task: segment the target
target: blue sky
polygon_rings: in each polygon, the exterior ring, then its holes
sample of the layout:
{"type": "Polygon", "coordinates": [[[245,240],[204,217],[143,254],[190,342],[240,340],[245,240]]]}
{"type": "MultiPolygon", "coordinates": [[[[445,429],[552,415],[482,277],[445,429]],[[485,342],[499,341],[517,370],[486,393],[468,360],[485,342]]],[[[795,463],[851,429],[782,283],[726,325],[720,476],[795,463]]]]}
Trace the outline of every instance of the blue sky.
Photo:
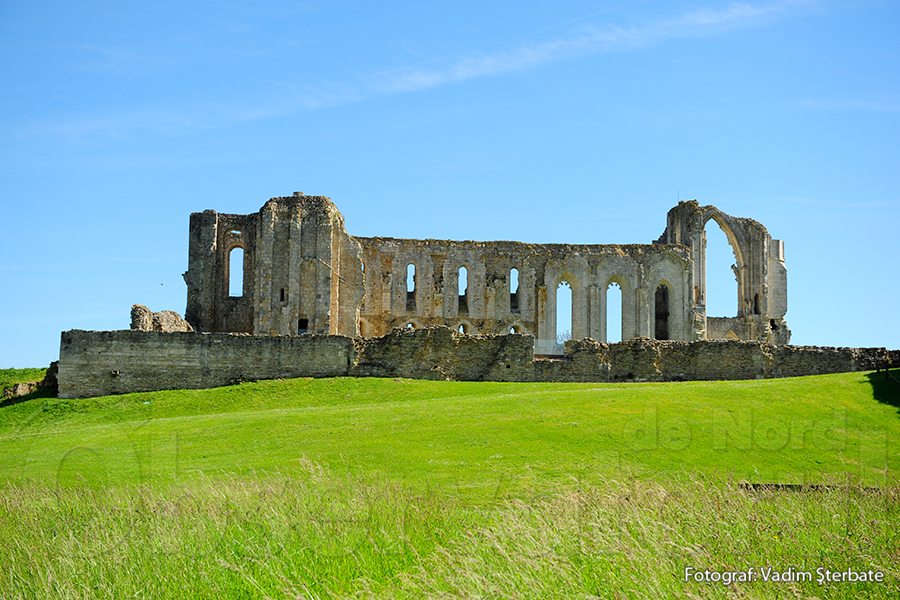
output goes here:
{"type": "MultiPolygon", "coordinates": [[[[189,213],[210,208],[230,213],[253,213],[269,198],[299,191],[330,196],[344,215],[348,233],[364,236],[588,243],[649,243],[663,232],[666,212],[681,198],[715,205],[729,214],[757,219],[786,244],[789,296],[788,321],[796,344],[900,347],[897,270],[900,206],[900,4],[892,2],[778,1],[669,3],[648,0],[632,2],[393,3],[321,2],[0,3],[0,200],[2,204],[0,368],[45,365],[56,358],[63,329],[127,329],[131,304],[184,312],[189,213]]],[[[710,256],[711,315],[734,315],[736,301],[728,248],[718,264],[710,256]]]]}

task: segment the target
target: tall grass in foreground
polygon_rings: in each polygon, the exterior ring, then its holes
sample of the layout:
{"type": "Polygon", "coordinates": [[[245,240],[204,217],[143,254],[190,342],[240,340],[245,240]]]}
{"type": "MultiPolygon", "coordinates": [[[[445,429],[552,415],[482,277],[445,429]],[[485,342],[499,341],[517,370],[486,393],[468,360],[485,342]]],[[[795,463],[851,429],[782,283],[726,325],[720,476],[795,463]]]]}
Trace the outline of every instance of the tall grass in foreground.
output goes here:
{"type": "Polygon", "coordinates": [[[503,500],[481,507],[466,506],[434,489],[415,489],[375,480],[339,477],[307,461],[299,474],[209,480],[203,478],[169,486],[64,487],[32,482],[0,485],[0,598],[297,598],[364,597],[407,598],[621,598],[750,597],[887,598],[900,588],[900,537],[896,532],[900,510],[900,489],[869,491],[849,486],[822,492],[746,491],[729,482],[687,478],[662,485],[637,479],[581,488],[576,482],[557,493],[525,500],[503,500]],[[836,583],[820,587],[816,582],[732,584],[684,582],[684,568],[720,570],[774,569],[816,572],[817,568],[883,571],[886,582],[870,584],[836,583]]]}

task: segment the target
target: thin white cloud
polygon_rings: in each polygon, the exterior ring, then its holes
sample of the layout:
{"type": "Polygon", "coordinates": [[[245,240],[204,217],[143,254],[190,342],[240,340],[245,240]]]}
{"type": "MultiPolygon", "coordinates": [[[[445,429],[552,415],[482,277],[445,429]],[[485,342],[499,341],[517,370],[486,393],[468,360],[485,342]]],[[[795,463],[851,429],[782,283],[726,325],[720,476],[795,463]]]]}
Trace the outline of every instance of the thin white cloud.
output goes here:
{"type": "Polygon", "coordinates": [[[582,27],[577,33],[547,41],[525,44],[513,49],[491,53],[461,57],[441,68],[426,69],[413,67],[386,75],[377,87],[384,93],[401,93],[429,88],[483,76],[519,71],[543,64],[585,55],[616,52],[663,42],[670,39],[696,37],[762,24],[796,6],[808,3],[787,1],[764,5],[737,3],[719,11],[706,9],[688,13],[674,19],[629,27],[611,26],[600,28],[594,26],[582,27]]]}
{"type": "MultiPolygon", "coordinates": [[[[696,10],[671,19],[626,26],[603,26],[584,24],[564,36],[538,42],[530,42],[495,52],[453,56],[425,61],[403,68],[374,73],[351,82],[323,82],[318,85],[299,85],[289,82],[272,82],[273,87],[263,100],[240,103],[198,104],[155,107],[109,114],[72,116],[58,121],[24,124],[14,128],[13,134],[21,138],[46,135],[83,138],[89,136],[120,138],[138,138],[148,133],[165,136],[178,135],[197,130],[217,128],[310,110],[362,101],[376,97],[418,91],[476,78],[515,72],[546,64],[593,54],[620,52],[677,39],[719,34],[731,30],[764,24],[775,18],[785,18],[796,6],[812,4],[815,0],[784,0],[766,4],[734,3],[720,10],[696,10]]],[[[106,53],[110,66],[155,59],[115,51],[106,53]]],[[[573,20],[579,21],[594,15],[587,15],[573,20]]]]}

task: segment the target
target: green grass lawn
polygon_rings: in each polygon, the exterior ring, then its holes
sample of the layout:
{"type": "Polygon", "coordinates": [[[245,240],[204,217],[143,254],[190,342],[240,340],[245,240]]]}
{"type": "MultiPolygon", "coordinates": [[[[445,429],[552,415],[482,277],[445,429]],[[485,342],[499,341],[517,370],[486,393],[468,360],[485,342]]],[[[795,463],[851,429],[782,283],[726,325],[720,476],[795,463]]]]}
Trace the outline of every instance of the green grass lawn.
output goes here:
{"type": "Polygon", "coordinates": [[[290,472],[299,459],[310,459],[338,472],[377,473],[398,482],[435,484],[477,500],[498,495],[519,497],[574,480],[592,483],[617,474],[650,479],[686,472],[716,473],[751,482],[799,483],[851,478],[865,485],[882,485],[898,468],[900,384],[880,381],[878,374],[853,374],[757,381],[650,384],[546,384],[448,382],[350,378],[265,381],[207,390],[157,392],[76,400],[38,399],[0,409],[0,478],[114,483],[165,482],[218,473],[290,472]]]}
{"type": "Polygon", "coordinates": [[[16,383],[21,383],[35,381],[40,381],[46,376],[47,369],[30,368],[28,369],[0,369],[0,390],[10,386],[16,383]]]}
{"type": "Polygon", "coordinates": [[[0,409],[0,528],[7,541],[0,545],[0,597],[301,597],[629,598],[736,597],[887,597],[900,588],[900,488],[900,384],[877,373],[855,373],[779,380],[653,384],[515,384],[338,378],[255,382],[209,390],[155,392],[78,400],[35,398],[0,409]],[[886,574],[887,583],[824,585],[814,582],[712,584],[683,580],[685,567],[723,571],[767,567],[798,570],[875,568],[886,574]],[[747,492],[742,483],[825,483],[836,487],[826,492],[747,492]]]}

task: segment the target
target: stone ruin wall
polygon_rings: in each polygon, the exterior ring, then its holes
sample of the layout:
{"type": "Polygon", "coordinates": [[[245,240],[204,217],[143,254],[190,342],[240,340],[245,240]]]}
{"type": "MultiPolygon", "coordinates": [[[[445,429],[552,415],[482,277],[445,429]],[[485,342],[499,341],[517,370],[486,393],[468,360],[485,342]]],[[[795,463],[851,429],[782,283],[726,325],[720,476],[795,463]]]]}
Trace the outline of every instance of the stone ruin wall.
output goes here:
{"type": "Polygon", "coordinates": [[[694,320],[698,334],[692,339],[741,339],[786,344],[790,343],[790,331],[784,318],[787,311],[787,277],[783,241],[771,238],[764,226],[755,220],[731,216],[712,206],[700,206],[697,201],[682,201],[668,213],[666,230],[654,244],[678,244],[687,246],[689,253],[689,279],[691,284],[694,320]],[[738,303],[735,317],[714,317],[706,314],[706,227],[711,220],[725,232],[736,262],[732,265],[737,285],[738,303]]]}
{"type": "Polygon", "coordinates": [[[571,338],[607,341],[607,296],[612,283],[622,288],[622,340],[638,337],[679,340],[726,338],[788,343],[791,336],[783,317],[787,309],[783,243],[772,239],[760,222],[728,216],[712,206],[700,207],[696,201],[682,202],[668,213],[665,233],[652,244],[610,245],[531,244],[516,242],[485,242],[353,237],[345,232],[343,217],[328,197],[298,194],[272,199],[251,215],[220,214],[212,210],[191,214],[186,320],[199,332],[235,332],[268,335],[330,334],[352,337],[378,337],[397,327],[445,326],[470,334],[528,333],[537,338],[540,354],[556,345],[557,286],[563,281],[572,288],[571,338]],[[734,251],[739,303],[734,318],[706,317],[705,226],[712,219],[724,230],[734,251]],[[243,284],[239,293],[229,292],[231,255],[241,249],[243,284]],[[460,268],[466,268],[468,288],[459,290],[460,268]],[[518,276],[518,290],[511,289],[514,268],[518,276]],[[408,282],[410,264],[416,275],[408,282]]]}
{"type": "Polygon", "coordinates": [[[221,386],[249,380],[303,377],[333,377],[347,374],[353,351],[352,340],[337,336],[253,336],[245,334],[203,334],[184,332],[167,333],[141,330],[99,331],[70,330],[62,333],[58,379],[60,398],[73,398],[169,389],[201,389],[221,386]]]}
{"type": "Polygon", "coordinates": [[[656,337],[652,300],[654,291],[661,285],[669,289],[668,337],[683,340],[693,339],[691,316],[686,300],[689,295],[687,249],[682,246],[530,244],[515,242],[469,242],[375,238],[355,238],[362,246],[366,275],[364,301],[360,308],[360,337],[384,336],[394,328],[415,328],[440,325],[469,334],[525,333],[553,344],[556,340],[557,286],[564,281],[572,290],[572,337],[607,340],[606,291],[614,281],[622,288],[622,338],[656,337]],[[466,268],[467,288],[460,289],[460,269],[466,268]],[[517,271],[518,286],[514,293],[511,286],[513,268],[517,271]],[[414,265],[414,282],[408,281],[408,265],[414,265]]]}
{"type": "Polygon", "coordinates": [[[132,306],[131,313],[131,330],[137,330],[167,332],[193,332],[192,326],[177,313],[173,311],[167,311],[155,312],[151,311],[145,306],[136,304],[132,306]]]}
{"type": "Polygon", "coordinates": [[[533,337],[523,334],[464,336],[443,327],[410,330],[398,329],[380,338],[362,339],[328,335],[272,336],[220,333],[161,332],[136,330],[98,332],[75,330],[62,333],[58,379],[61,399],[167,389],[200,389],[253,380],[302,377],[367,376],[469,381],[562,381],[583,382],[757,379],[869,370],[889,365],[890,353],[882,348],[864,349],[785,346],[745,341],[664,341],[639,338],[612,345],[588,340],[566,342],[566,356],[551,360],[534,358],[533,337]]]}
{"type": "Polygon", "coordinates": [[[306,332],[355,336],[357,332],[358,309],[363,295],[363,272],[359,246],[344,230],[343,218],[327,197],[297,194],[293,197],[272,198],[258,212],[248,215],[223,214],[212,210],[192,214],[190,221],[189,268],[184,277],[188,290],[185,318],[196,331],[250,333],[260,335],[298,335],[306,332]],[[231,254],[238,249],[242,251],[241,269],[243,282],[240,293],[232,295],[229,290],[231,254]]]}

